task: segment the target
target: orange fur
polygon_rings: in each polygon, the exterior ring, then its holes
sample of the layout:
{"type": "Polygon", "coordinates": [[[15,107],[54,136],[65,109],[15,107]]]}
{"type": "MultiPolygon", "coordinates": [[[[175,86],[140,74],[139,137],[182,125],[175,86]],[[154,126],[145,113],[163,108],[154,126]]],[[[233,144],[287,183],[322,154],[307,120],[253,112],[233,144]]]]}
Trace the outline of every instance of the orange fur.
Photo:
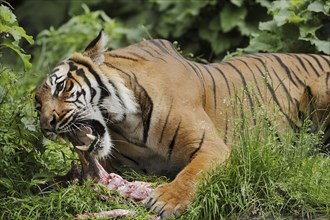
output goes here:
{"type": "MultiPolygon", "coordinates": [[[[122,49],[104,52],[99,43],[82,54],[76,54],[70,57],[73,62],[80,63],[87,63],[100,75],[110,80],[117,86],[122,85],[134,94],[134,100],[137,104],[138,111],[127,115],[125,120],[108,125],[110,129],[114,148],[111,152],[112,156],[106,159],[108,170],[116,170],[123,166],[131,167],[138,171],[153,174],[166,175],[173,178],[172,182],[159,187],[150,198],[145,201],[146,206],[167,218],[172,215],[181,215],[193,199],[196,191],[196,184],[201,176],[201,172],[210,168],[215,162],[222,163],[230,156],[230,148],[233,129],[230,124],[232,107],[229,101],[238,88],[247,89],[249,85],[255,85],[260,96],[265,105],[276,98],[282,112],[285,116],[283,121],[291,120],[292,125],[298,123],[297,110],[305,111],[308,107],[309,100],[305,91],[305,85],[309,85],[313,96],[319,94],[319,109],[326,107],[326,111],[317,110],[317,117],[329,116],[329,89],[322,89],[330,83],[323,79],[328,79],[330,58],[326,56],[287,54],[260,54],[244,56],[217,64],[204,65],[189,61],[180,56],[169,42],[161,40],[153,40],[138,43],[122,49]]],[[[42,86],[36,95],[43,107],[41,114],[41,124],[50,116],[52,110],[59,112],[67,108],[58,102],[54,102],[42,86]]],[[[245,108],[253,110],[253,104],[247,99],[245,108]]],[[[86,67],[84,71],[91,77],[86,67]]],[[[80,77],[80,82],[84,84],[80,77]]]]}

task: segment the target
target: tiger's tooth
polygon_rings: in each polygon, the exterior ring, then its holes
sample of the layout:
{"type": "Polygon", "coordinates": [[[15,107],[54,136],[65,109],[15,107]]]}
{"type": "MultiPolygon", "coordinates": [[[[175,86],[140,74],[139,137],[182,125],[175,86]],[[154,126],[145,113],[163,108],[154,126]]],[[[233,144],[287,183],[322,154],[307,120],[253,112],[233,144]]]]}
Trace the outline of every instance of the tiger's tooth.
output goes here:
{"type": "Polygon", "coordinates": [[[89,147],[85,145],[81,145],[83,146],[76,146],[76,148],[82,151],[88,151],[89,147]]]}
{"type": "Polygon", "coordinates": [[[94,141],[96,138],[96,136],[90,134],[86,134],[87,138],[92,141],[94,141]]]}

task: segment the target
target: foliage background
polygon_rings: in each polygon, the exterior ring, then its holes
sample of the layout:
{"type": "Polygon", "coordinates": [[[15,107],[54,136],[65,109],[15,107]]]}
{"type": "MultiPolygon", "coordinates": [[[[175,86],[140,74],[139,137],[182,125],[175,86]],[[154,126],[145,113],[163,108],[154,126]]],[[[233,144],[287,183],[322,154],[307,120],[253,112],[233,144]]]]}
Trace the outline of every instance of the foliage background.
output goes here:
{"type": "MultiPolygon", "coordinates": [[[[91,201],[78,205],[62,198],[66,194],[78,195],[78,199],[93,195],[92,191],[80,192],[78,188],[58,189],[57,193],[50,189],[40,193],[39,185],[48,182],[54,175],[63,174],[67,171],[71,161],[77,159],[69,147],[42,139],[33,105],[33,91],[40,82],[51,70],[58,61],[75,51],[81,51],[97,34],[99,30],[104,29],[110,38],[108,47],[112,49],[125,46],[143,39],[158,38],[165,38],[175,43],[185,57],[202,62],[218,61],[222,59],[246,53],[259,52],[294,52],[330,54],[330,2],[326,0],[280,0],[276,1],[258,0],[232,0],[228,1],[206,0],[130,0],[87,0],[83,1],[47,0],[29,0],[7,1],[0,0],[0,167],[0,210],[0,217],[7,219],[33,218],[55,216],[59,218],[70,217],[80,211],[93,211],[103,209],[107,206],[96,201],[91,201]],[[85,208],[91,203],[96,203],[94,207],[85,208]],[[58,199],[64,204],[58,204],[58,199]]],[[[196,220],[202,211],[199,207],[206,207],[202,201],[189,211],[196,220]]],[[[315,209],[329,215],[329,203],[318,202],[315,209]]],[[[297,207],[305,207],[304,211],[313,216],[315,212],[295,200],[297,207]]],[[[329,160],[320,159],[320,163],[315,168],[324,169],[324,164],[329,166],[329,160]]],[[[291,207],[291,212],[286,211],[290,215],[302,210],[291,207]]],[[[329,174],[322,183],[325,187],[329,181],[329,174]]],[[[246,209],[246,215],[251,214],[251,207],[246,209]]],[[[321,189],[329,194],[329,186],[321,189]]],[[[230,206],[223,205],[224,214],[230,206]]],[[[223,217],[223,213],[215,213],[214,216],[223,217]]],[[[290,190],[281,185],[281,190],[290,190]]],[[[279,193],[279,200],[284,199],[279,193]]],[[[239,207],[243,206],[239,201],[239,207]]]]}

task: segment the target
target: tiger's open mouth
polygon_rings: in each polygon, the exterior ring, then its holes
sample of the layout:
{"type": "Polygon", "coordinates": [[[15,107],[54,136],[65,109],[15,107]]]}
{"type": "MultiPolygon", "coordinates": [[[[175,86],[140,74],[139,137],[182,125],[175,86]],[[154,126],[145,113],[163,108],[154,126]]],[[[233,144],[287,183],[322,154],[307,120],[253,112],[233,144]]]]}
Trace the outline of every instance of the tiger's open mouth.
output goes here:
{"type": "Polygon", "coordinates": [[[98,121],[94,120],[88,120],[90,121],[79,122],[80,126],[76,128],[73,132],[64,134],[70,142],[78,149],[82,151],[86,151],[91,152],[98,149],[100,146],[100,135],[102,135],[104,129],[103,127],[98,121]]]}

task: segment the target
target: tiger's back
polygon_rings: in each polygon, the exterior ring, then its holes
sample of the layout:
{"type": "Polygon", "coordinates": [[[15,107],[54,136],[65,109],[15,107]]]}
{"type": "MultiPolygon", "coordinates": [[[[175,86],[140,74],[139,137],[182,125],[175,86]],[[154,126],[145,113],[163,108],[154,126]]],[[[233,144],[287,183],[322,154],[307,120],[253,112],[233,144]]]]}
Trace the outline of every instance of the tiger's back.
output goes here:
{"type": "Polygon", "coordinates": [[[304,95],[315,96],[319,95],[317,91],[312,94],[306,94],[306,89],[313,85],[316,80],[323,77],[327,91],[319,91],[324,94],[330,94],[328,87],[330,70],[330,56],[309,54],[254,54],[238,57],[219,63],[214,63],[206,65],[186,60],[175,50],[170,42],[163,40],[152,40],[142,42],[124,49],[110,51],[105,63],[111,63],[111,68],[117,68],[127,76],[136,79],[147,92],[151,101],[155,100],[160,109],[157,114],[165,115],[175,108],[182,110],[186,108],[192,109],[196,106],[202,106],[226,141],[227,135],[232,132],[231,124],[227,122],[233,117],[230,113],[233,109],[231,102],[235,97],[240,89],[246,92],[246,108],[253,113],[254,109],[258,106],[254,99],[261,99],[264,105],[275,104],[284,115],[281,125],[288,125],[295,130],[300,126],[302,121],[309,116],[306,114],[304,119],[298,117],[303,110],[300,101],[304,95]]]}

